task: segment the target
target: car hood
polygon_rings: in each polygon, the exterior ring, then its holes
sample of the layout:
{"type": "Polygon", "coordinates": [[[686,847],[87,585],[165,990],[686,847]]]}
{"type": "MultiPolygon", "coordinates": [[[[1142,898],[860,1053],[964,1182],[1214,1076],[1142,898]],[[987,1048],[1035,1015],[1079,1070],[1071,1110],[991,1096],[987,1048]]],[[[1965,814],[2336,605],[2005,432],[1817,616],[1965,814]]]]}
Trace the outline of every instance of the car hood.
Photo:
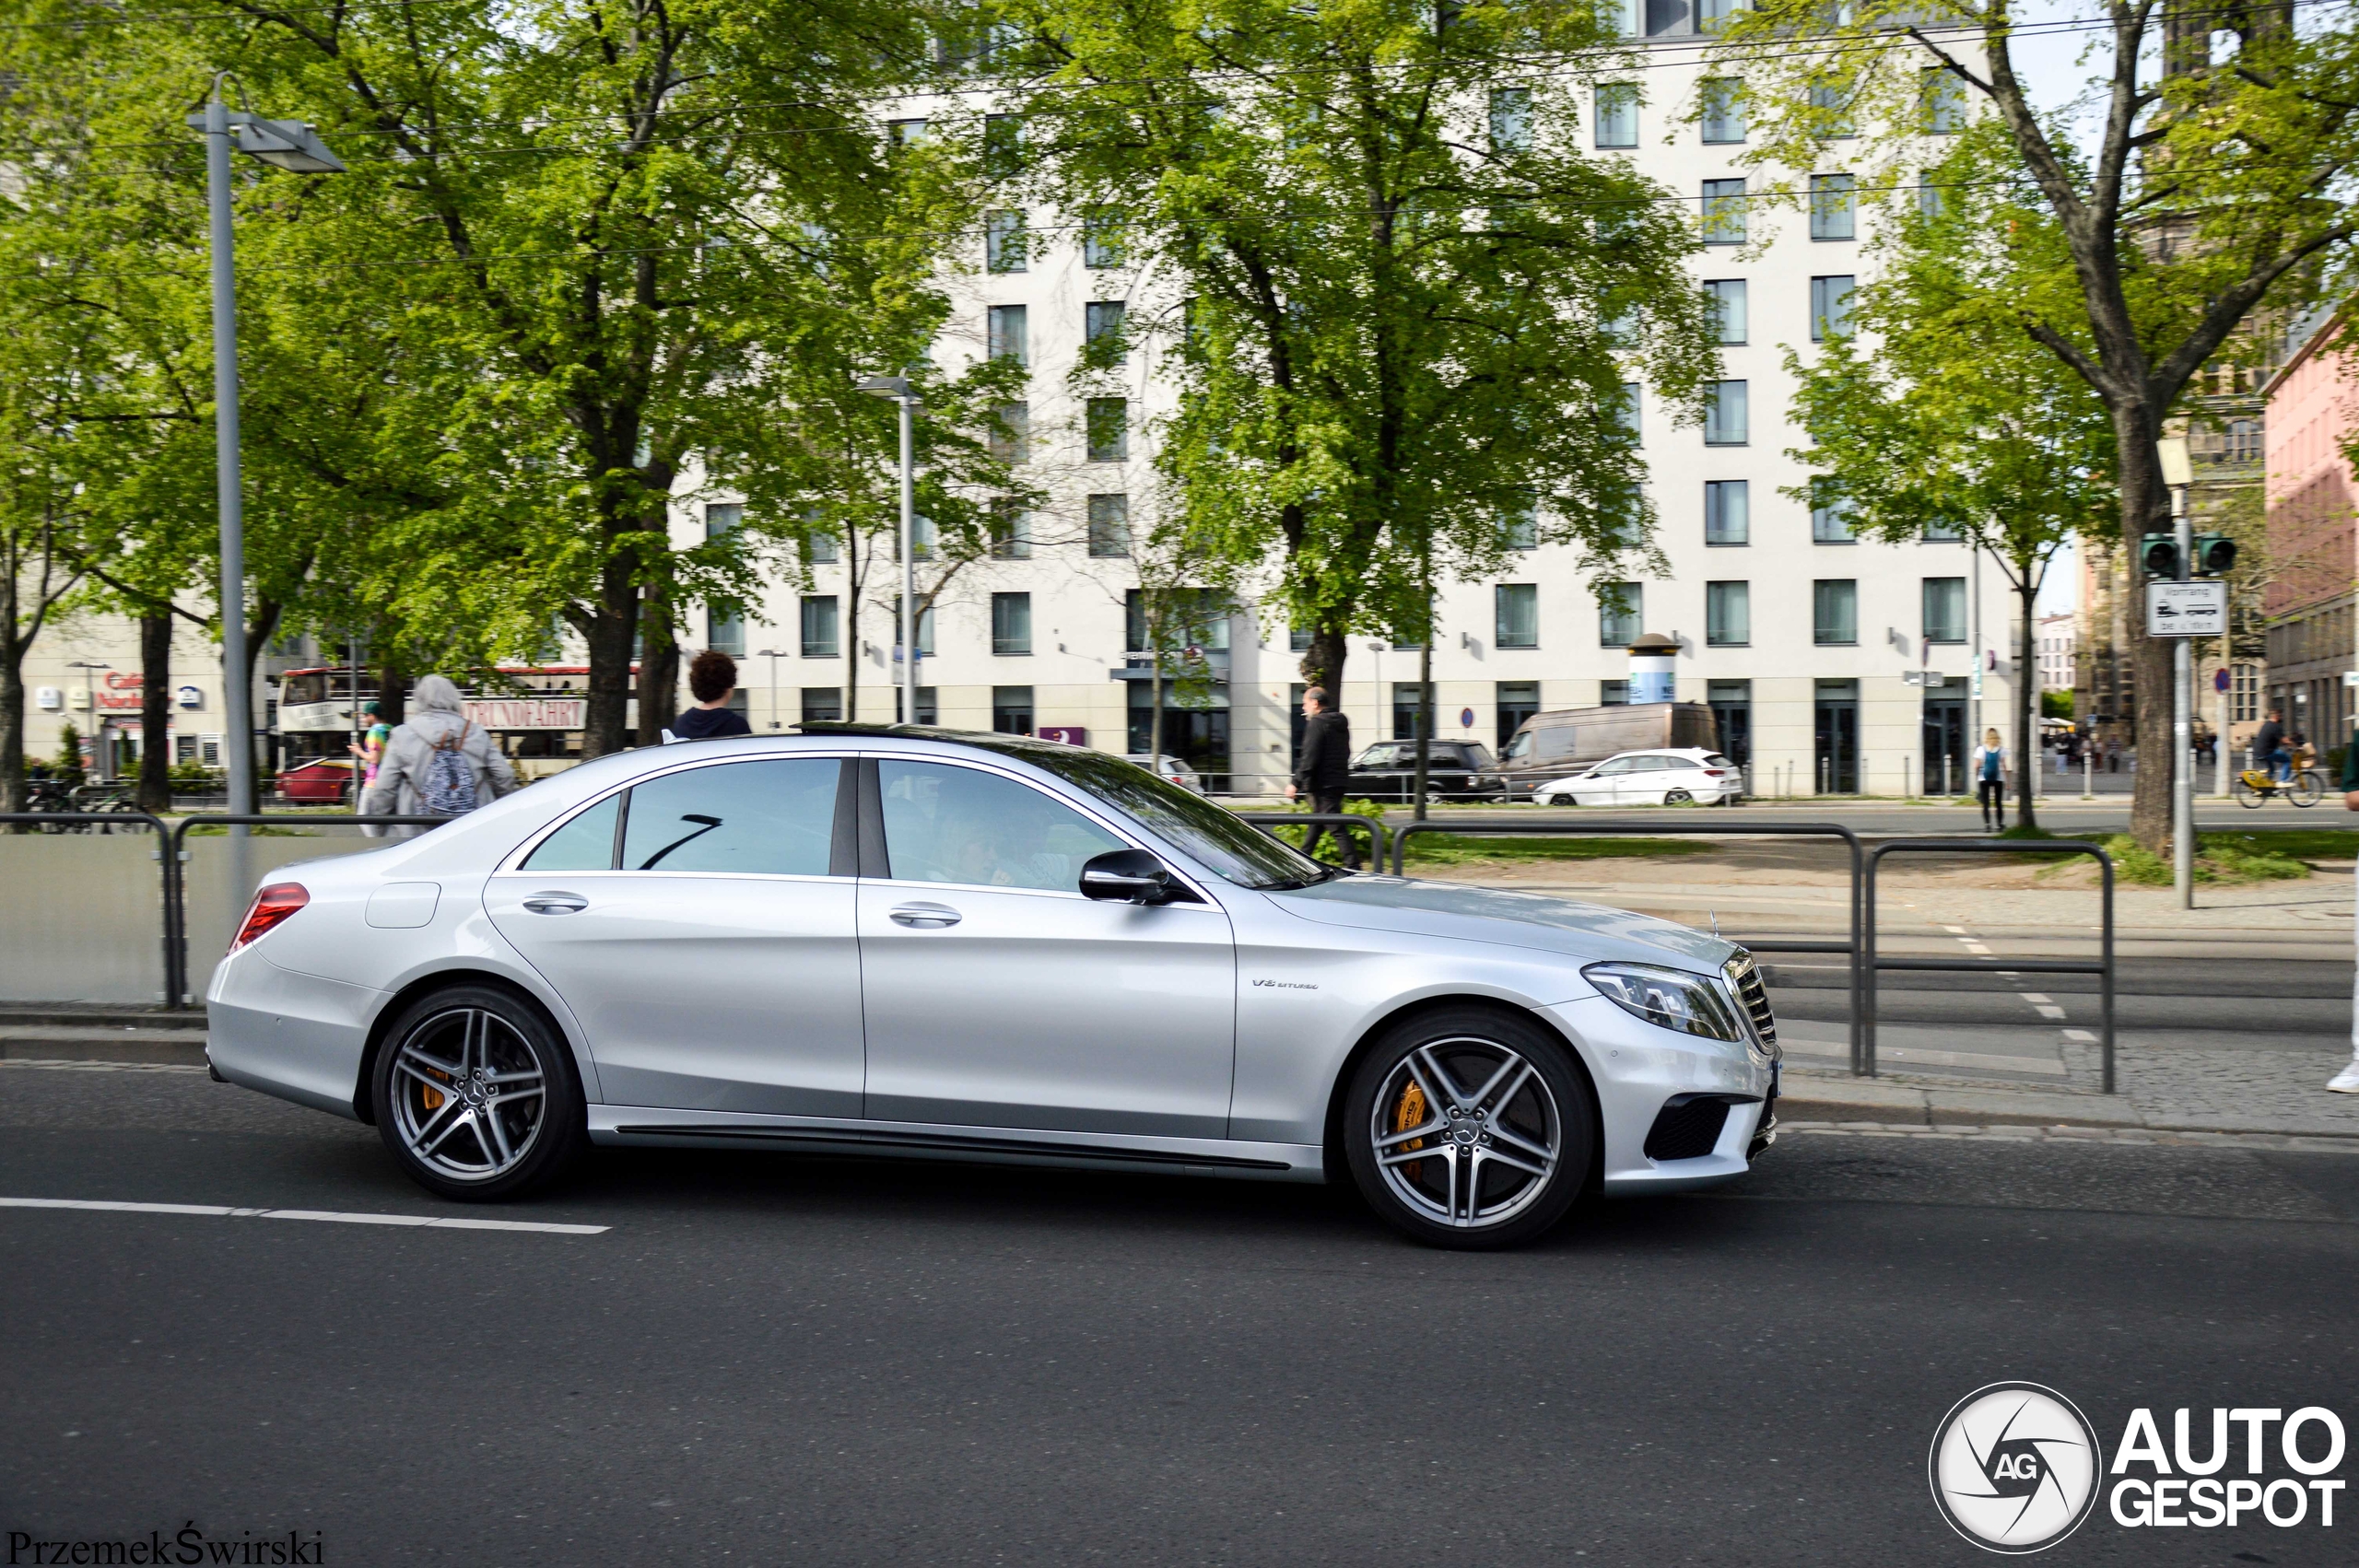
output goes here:
{"type": "Polygon", "coordinates": [[[1292,915],[1323,924],[1433,936],[1548,951],[1589,962],[1609,960],[1666,964],[1696,972],[1716,972],[1738,949],[1730,942],[1672,921],[1610,907],[1543,895],[1387,876],[1347,876],[1303,889],[1269,894],[1273,902],[1292,915]]]}

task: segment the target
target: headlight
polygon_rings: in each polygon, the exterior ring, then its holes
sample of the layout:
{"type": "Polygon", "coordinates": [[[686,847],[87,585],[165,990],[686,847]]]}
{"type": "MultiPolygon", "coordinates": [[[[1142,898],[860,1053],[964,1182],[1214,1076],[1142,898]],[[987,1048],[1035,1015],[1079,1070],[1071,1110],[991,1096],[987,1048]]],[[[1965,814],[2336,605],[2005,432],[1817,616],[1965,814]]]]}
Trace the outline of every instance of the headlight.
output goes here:
{"type": "Polygon", "coordinates": [[[1581,973],[1603,994],[1627,1012],[1649,1023],[1674,1031],[1728,1042],[1742,1042],[1746,1036],[1726,997],[1709,977],[1664,966],[1637,964],[1606,963],[1586,966],[1581,973]]]}

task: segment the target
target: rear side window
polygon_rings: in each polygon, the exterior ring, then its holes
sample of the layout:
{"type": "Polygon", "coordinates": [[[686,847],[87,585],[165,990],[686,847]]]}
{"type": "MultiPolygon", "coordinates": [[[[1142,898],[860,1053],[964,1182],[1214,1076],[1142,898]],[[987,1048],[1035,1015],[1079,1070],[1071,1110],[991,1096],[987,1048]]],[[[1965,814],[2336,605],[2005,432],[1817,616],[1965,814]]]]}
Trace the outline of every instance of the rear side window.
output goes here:
{"type": "Polygon", "coordinates": [[[613,868],[616,846],[616,829],[623,797],[617,793],[581,813],[542,842],[522,863],[521,870],[548,872],[605,871],[613,868]]]}
{"type": "Polygon", "coordinates": [[[829,870],[840,758],[760,759],[690,769],[637,786],[628,792],[621,870],[824,876],[829,870]]]}

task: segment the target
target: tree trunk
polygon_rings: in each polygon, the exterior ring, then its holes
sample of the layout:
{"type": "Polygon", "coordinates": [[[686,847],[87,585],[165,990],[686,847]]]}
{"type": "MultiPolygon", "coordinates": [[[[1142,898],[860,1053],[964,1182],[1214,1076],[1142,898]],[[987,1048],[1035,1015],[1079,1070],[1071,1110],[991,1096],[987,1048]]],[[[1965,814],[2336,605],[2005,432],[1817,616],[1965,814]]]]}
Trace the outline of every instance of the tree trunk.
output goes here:
{"type": "Polygon", "coordinates": [[[599,596],[583,628],[588,665],[583,755],[585,759],[625,750],[631,740],[625,728],[631,691],[633,639],[639,625],[639,597],[629,559],[617,556],[601,569],[599,596]]]}
{"type": "MultiPolygon", "coordinates": [[[[1414,818],[1421,821],[1426,819],[1429,768],[1430,742],[1435,729],[1432,653],[1433,628],[1429,611],[1425,641],[1420,656],[1420,710],[1416,739],[1417,745],[1414,774],[1414,818]]],[[[1431,590],[1429,582],[1426,590],[1429,605],[1431,590]]]]}
{"type": "Polygon", "coordinates": [[[2157,424],[2144,404],[2117,410],[2115,419],[2119,453],[2120,518],[2128,566],[2127,617],[2130,621],[2133,690],[2137,706],[2134,737],[2137,752],[2130,824],[2131,836],[2153,853],[2166,853],[2172,827],[2171,789],[2173,751],[2172,657],[2170,639],[2145,635],[2145,580],[2138,541],[2142,533],[2169,528],[2169,499],[2154,449],[2157,424]]]}
{"type": "Polygon", "coordinates": [[[249,733],[242,737],[225,737],[226,743],[245,745],[254,790],[254,810],[267,810],[268,797],[263,782],[271,770],[266,765],[268,751],[265,738],[264,758],[255,757],[256,739],[267,736],[267,699],[253,699],[257,665],[269,641],[275,638],[285,614],[285,603],[264,599],[256,602],[254,616],[248,626],[244,649],[244,669],[238,673],[249,696],[248,716],[249,733]]]}
{"type": "Polygon", "coordinates": [[[2018,759],[2018,825],[2025,830],[2036,829],[2036,798],[2040,763],[2034,717],[2037,702],[2035,604],[2040,579],[2036,562],[2019,563],[2017,590],[2022,624],[2017,644],[2016,720],[2016,755],[2018,759]]]}
{"type": "Polygon", "coordinates": [[[390,728],[405,722],[407,677],[399,654],[392,646],[390,638],[381,662],[378,685],[379,720],[390,728]]]}
{"type": "Polygon", "coordinates": [[[16,813],[26,810],[25,757],[25,694],[21,668],[22,649],[0,648],[0,812],[16,813]]]}
{"type": "Polygon", "coordinates": [[[669,600],[660,590],[651,584],[642,597],[637,694],[639,701],[637,744],[644,748],[661,743],[662,732],[676,718],[679,651],[669,600]]]}
{"type": "Polygon", "coordinates": [[[169,604],[160,611],[141,614],[139,623],[142,681],[142,739],[136,798],[140,810],[159,815],[170,810],[170,683],[173,617],[169,604]]]}
{"type": "Polygon", "coordinates": [[[1309,649],[1304,653],[1299,667],[1307,686],[1324,688],[1329,694],[1328,705],[1332,710],[1341,711],[1344,707],[1342,685],[1348,652],[1345,629],[1341,626],[1322,624],[1313,630],[1309,649]]]}

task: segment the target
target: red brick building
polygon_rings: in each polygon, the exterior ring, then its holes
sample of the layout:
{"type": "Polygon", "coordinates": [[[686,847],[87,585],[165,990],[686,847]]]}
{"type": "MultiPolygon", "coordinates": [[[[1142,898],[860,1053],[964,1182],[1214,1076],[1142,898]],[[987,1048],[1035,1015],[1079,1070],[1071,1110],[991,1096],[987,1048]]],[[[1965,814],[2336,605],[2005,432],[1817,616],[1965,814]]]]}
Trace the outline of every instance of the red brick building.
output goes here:
{"type": "Polygon", "coordinates": [[[2284,709],[2289,725],[2306,731],[2322,753],[2349,740],[2354,694],[2342,681],[2354,663],[2353,584],[2359,581],[2359,526],[2353,526],[2359,494],[2347,448],[2359,434],[2359,363],[2340,344],[2352,317],[2349,310],[2325,310],[2305,319],[2288,337],[2289,357],[2265,387],[2266,422],[2269,686],[2271,703],[2284,709]]]}

